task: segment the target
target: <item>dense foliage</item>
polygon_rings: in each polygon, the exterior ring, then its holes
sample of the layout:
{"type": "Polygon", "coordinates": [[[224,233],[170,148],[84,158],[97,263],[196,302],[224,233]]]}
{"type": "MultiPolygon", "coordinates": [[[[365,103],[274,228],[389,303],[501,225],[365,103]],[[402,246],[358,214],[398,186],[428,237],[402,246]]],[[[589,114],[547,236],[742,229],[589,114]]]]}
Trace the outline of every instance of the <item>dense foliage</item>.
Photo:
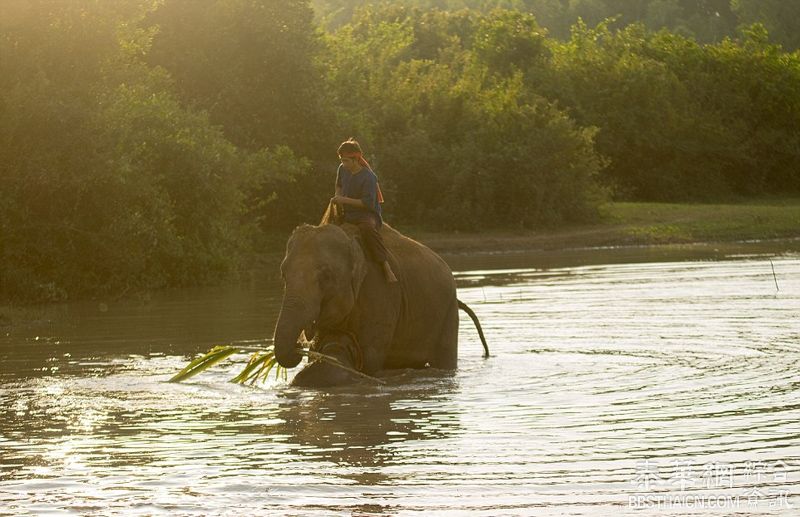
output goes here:
{"type": "Polygon", "coordinates": [[[0,201],[0,288],[7,297],[56,301],[70,295],[92,292],[113,296],[135,289],[208,282],[231,271],[240,252],[254,239],[251,194],[282,177],[303,172],[309,165],[285,146],[251,151],[233,145],[205,113],[178,101],[172,79],[163,69],[148,66],[141,60],[148,52],[154,31],[136,26],[146,10],[135,2],[114,2],[39,0],[10,0],[2,4],[0,51],[0,201]]]}
{"type": "Polygon", "coordinates": [[[769,42],[762,25],[745,29],[737,40],[726,39],[717,44],[702,46],[689,39],[667,32],[649,33],[639,24],[614,32],[603,24],[592,30],[579,23],[568,43],[553,42],[551,67],[545,76],[532,79],[536,88],[566,107],[579,124],[600,127],[596,149],[611,160],[605,175],[620,197],[644,200],[703,200],[800,191],[800,135],[797,123],[800,118],[800,53],[787,54],[769,42]]]}
{"type": "Polygon", "coordinates": [[[212,282],[235,271],[245,253],[261,249],[266,237],[320,216],[331,193],[338,142],[351,135],[360,139],[378,174],[387,199],[385,210],[390,222],[436,229],[529,228],[591,219],[606,196],[644,200],[693,200],[800,192],[800,54],[785,51],[798,47],[794,2],[735,0],[656,0],[637,2],[614,0],[407,1],[356,10],[357,1],[260,0],[6,0],[0,3],[0,290],[7,298],[49,300],[90,293],[114,297],[134,289],[212,282]]]}
{"type": "MultiPolygon", "coordinates": [[[[796,0],[392,0],[390,4],[427,10],[436,9],[452,11],[469,9],[487,12],[498,8],[515,10],[533,15],[542,27],[546,28],[553,37],[569,39],[573,25],[580,19],[589,26],[593,26],[612,18],[611,28],[617,29],[633,23],[642,23],[648,30],[655,31],[662,29],[705,43],[721,41],[724,37],[736,37],[738,27],[761,23],[767,28],[775,41],[789,50],[800,49],[800,3],[796,0]]],[[[380,3],[375,0],[312,0],[319,18],[325,26],[332,28],[349,23],[358,16],[359,8],[371,3],[380,3]]]]}
{"type": "Polygon", "coordinates": [[[602,195],[595,180],[602,161],[592,149],[593,130],[578,127],[564,112],[525,86],[520,66],[542,62],[545,58],[544,36],[530,17],[507,11],[498,11],[486,17],[472,13],[418,12],[400,8],[365,12],[358,22],[337,32],[329,43],[329,80],[336,105],[341,107],[351,127],[367,137],[371,148],[381,149],[375,164],[392,202],[390,215],[404,222],[447,228],[469,229],[483,226],[528,227],[543,223],[587,219],[602,195]]]}

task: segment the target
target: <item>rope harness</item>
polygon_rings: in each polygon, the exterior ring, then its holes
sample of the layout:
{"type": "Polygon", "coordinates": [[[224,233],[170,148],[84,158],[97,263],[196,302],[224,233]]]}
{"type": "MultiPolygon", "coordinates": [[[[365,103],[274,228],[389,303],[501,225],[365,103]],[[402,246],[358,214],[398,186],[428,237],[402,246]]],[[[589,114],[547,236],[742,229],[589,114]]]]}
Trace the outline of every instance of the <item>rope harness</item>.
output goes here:
{"type": "Polygon", "coordinates": [[[353,332],[348,330],[329,329],[319,331],[314,340],[314,348],[318,348],[318,352],[330,355],[326,350],[342,349],[346,352],[352,362],[354,369],[363,373],[363,351],[358,340],[353,332]],[[334,340],[343,335],[348,340],[334,340]]]}

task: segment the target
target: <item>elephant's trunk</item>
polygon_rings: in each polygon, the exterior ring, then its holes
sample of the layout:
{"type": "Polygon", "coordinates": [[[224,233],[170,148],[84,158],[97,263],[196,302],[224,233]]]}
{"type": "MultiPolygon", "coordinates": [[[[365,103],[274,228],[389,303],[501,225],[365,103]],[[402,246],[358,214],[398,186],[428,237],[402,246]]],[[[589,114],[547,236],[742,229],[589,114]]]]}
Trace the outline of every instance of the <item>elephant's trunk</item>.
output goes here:
{"type": "Polygon", "coordinates": [[[291,296],[287,294],[284,299],[276,327],[274,337],[275,356],[278,363],[285,368],[292,368],[298,365],[302,359],[299,349],[298,340],[302,329],[311,327],[316,315],[312,309],[301,298],[291,296]]]}

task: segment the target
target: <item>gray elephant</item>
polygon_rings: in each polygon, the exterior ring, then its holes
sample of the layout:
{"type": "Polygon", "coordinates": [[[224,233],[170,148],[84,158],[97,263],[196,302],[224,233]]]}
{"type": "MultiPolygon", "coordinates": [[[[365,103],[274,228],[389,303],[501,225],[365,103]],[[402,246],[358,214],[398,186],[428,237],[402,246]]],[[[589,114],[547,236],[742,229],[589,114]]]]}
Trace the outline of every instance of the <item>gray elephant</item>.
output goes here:
{"type": "MultiPolygon", "coordinates": [[[[367,258],[360,244],[357,227],[350,225],[323,224],[319,226],[304,225],[295,229],[288,242],[280,272],[285,284],[284,297],[274,336],[276,360],[285,368],[297,367],[302,358],[298,348],[301,334],[314,338],[314,348],[365,374],[371,375],[386,369],[433,367],[443,369],[456,369],[458,346],[459,308],[465,309],[476,324],[487,358],[488,350],[479,322],[472,311],[456,298],[456,285],[451,271],[442,258],[425,246],[403,235],[385,223],[380,230],[389,253],[389,260],[399,282],[388,283],[379,267],[367,258]]],[[[316,360],[296,375],[293,384],[305,386],[325,386],[352,382],[352,373],[316,360]]]]}

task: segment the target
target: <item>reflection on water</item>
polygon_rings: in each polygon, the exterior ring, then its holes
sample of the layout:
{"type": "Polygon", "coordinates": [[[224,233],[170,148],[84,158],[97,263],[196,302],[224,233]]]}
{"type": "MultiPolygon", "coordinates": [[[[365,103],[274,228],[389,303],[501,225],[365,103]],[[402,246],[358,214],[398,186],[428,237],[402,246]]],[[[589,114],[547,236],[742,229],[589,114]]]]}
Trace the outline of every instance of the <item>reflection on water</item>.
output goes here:
{"type": "Polygon", "coordinates": [[[274,281],[230,290],[180,292],[143,302],[71,304],[9,329],[0,348],[0,515],[70,512],[83,515],[132,514],[427,515],[652,514],[702,512],[795,515],[800,504],[800,323],[800,259],[795,255],[773,256],[775,279],[767,256],[756,255],[724,260],[534,268],[509,263],[506,270],[475,269],[458,274],[459,294],[480,315],[494,354],[486,361],[469,319],[462,319],[459,371],[400,371],[383,386],[365,384],[328,391],[298,390],[279,380],[257,388],[228,384],[242,364],[229,362],[180,386],[164,383],[191,355],[216,343],[263,338],[274,325],[280,294],[274,281]],[[684,506],[654,506],[672,497],[684,506]]]}

